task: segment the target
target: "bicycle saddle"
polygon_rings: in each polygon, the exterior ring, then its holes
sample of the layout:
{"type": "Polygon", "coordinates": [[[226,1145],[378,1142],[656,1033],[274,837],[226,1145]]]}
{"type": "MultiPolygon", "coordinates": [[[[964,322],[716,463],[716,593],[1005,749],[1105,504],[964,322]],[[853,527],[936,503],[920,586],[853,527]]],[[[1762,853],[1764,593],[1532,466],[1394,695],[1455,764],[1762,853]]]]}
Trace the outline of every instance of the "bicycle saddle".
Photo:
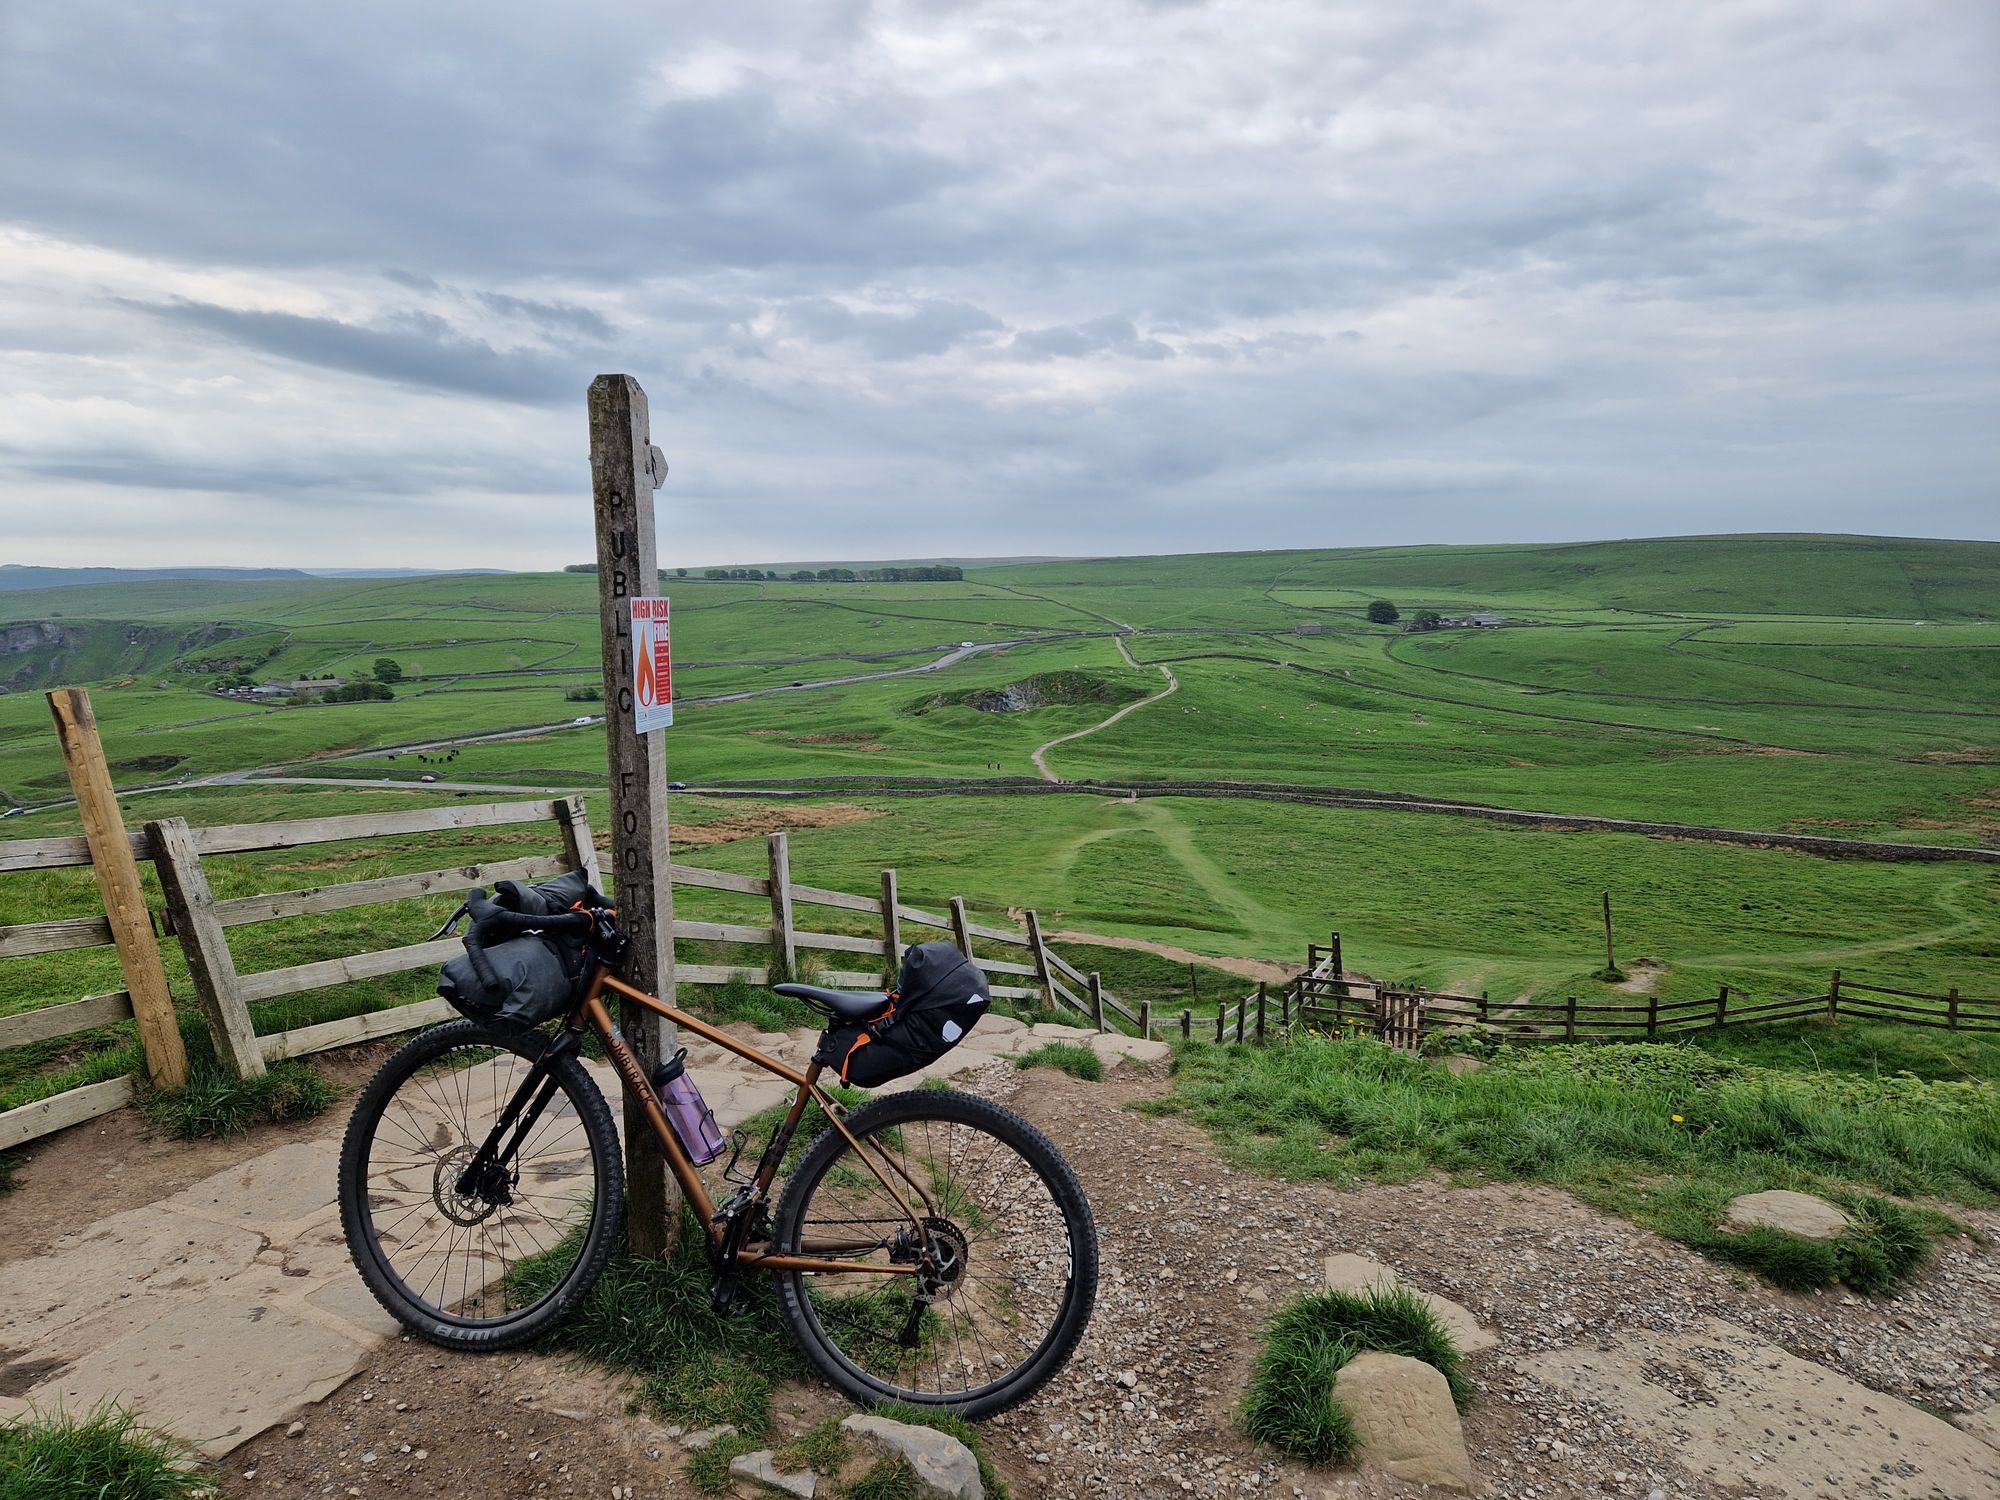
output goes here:
{"type": "Polygon", "coordinates": [[[779,995],[800,1000],[840,1021],[855,1021],[871,1019],[887,1009],[890,998],[883,992],[852,992],[799,983],[781,983],[771,988],[779,995]]]}

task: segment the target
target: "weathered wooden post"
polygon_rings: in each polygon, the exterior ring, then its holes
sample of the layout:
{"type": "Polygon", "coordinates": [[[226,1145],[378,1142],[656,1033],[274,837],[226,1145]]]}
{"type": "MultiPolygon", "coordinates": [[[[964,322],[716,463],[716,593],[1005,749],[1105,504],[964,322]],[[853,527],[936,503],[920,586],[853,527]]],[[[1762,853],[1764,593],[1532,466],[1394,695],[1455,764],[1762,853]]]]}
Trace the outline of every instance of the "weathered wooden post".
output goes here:
{"type": "Polygon", "coordinates": [[[1725,984],[1720,986],[1716,1001],[1714,1026],[1720,1028],[1726,1024],[1726,1018],[1730,987],[1725,984]]]}
{"type": "Polygon", "coordinates": [[[1830,1022],[1837,1021],[1841,979],[1841,969],[1832,970],[1827,999],[1827,1012],[1826,1019],[1830,1022]]]}
{"type": "Polygon", "coordinates": [[[1575,1030],[1577,1003],[1575,995],[1569,995],[1567,999],[1565,1011],[1565,1029],[1564,1036],[1566,1042],[1574,1042],[1576,1034],[1575,1030]]]}
{"type": "Polygon", "coordinates": [[[1087,982],[1091,1014],[1094,1029],[1101,1034],[1108,1030],[1105,1018],[1105,1004],[1100,975],[1095,970],[1089,973],[1087,982]]]}
{"type": "Polygon", "coordinates": [[[1227,1003],[1219,1000],[1216,1019],[1216,1042],[1221,1045],[1226,1039],[1226,1025],[1227,1003]]]}
{"type": "Polygon", "coordinates": [[[1042,990],[1044,1007],[1053,1012],[1056,1008],[1056,998],[1051,964],[1037,910],[1029,909],[1025,914],[1027,932],[1038,984],[1042,990]]]}
{"type": "Polygon", "coordinates": [[[1184,1041],[1191,1040],[1192,1022],[1192,1010],[1184,1008],[1181,1013],[1181,1034],[1184,1041]]]}
{"type": "MultiPolygon", "coordinates": [[[[653,491],[665,479],[665,459],[650,441],[648,401],[637,381],[622,373],[597,376],[589,388],[588,409],[598,572],[603,695],[612,820],[612,869],[621,928],[629,940],[624,979],[672,1004],[676,994],[665,748],[660,732],[640,733],[635,724],[635,676],[631,600],[654,595],[659,586],[653,491]]],[[[671,1250],[679,1229],[678,1191],[667,1174],[663,1155],[646,1115],[627,1097],[624,1106],[628,1246],[637,1257],[659,1258],[671,1250]]],[[[672,1027],[632,1001],[621,1001],[619,1021],[626,1040],[647,1072],[672,1051],[672,1027]]]]}
{"type": "Polygon", "coordinates": [[[881,905],[886,971],[891,977],[899,974],[902,956],[898,911],[898,886],[896,869],[890,868],[881,872],[881,905]]]}
{"type": "Polygon", "coordinates": [[[1617,970],[1614,945],[1612,913],[1608,890],[1602,892],[1602,910],[1606,960],[1605,969],[1608,977],[1617,970]]]}
{"type": "Polygon", "coordinates": [[[784,980],[797,979],[797,953],[793,935],[793,913],[787,836],[782,830],[769,834],[767,840],[768,872],[773,933],[772,955],[774,963],[782,964],[784,980]]]}
{"type": "Polygon", "coordinates": [[[571,869],[583,871],[592,887],[602,891],[603,883],[593,834],[589,824],[585,799],[581,796],[573,796],[555,803],[566,859],[571,869]]]}
{"type": "Polygon", "coordinates": [[[1148,1040],[1152,1039],[1153,1031],[1153,1002],[1149,999],[1143,999],[1140,1003],[1140,1035],[1148,1040]]]}
{"type": "Polygon", "coordinates": [[[1239,1044],[1245,1041],[1247,997],[1242,997],[1236,1003],[1235,1035],[1234,1040],[1239,1044]]]}
{"type": "Polygon", "coordinates": [[[183,818],[150,822],[146,828],[172,927],[179,937],[217,1060],[238,1079],[264,1075],[266,1068],[215,903],[190,828],[183,818]]]}
{"type": "Polygon", "coordinates": [[[1266,1027],[1267,987],[1265,981],[1259,980],[1257,987],[1257,1013],[1255,1031],[1255,1040],[1260,1047],[1266,1044],[1266,1027]]]}
{"type": "Polygon", "coordinates": [[[1337,978],[1344,976],[1341,936],[1337,930],[1332,932],[1329,953],[1332,975],[1337,978]]]}
{"type": "Polygon", "coordinates": [[[47,698],[68,777],[77,801],[92,868],[120,963],[152,1083],[165,1090],[178,1090],[187,1082],[187,1062],[158,945],[87,692],[81,689],[49,691],[47,698]]]}
{"type": "Polygon", "coordinates": [[[1959,988],[1953,987],[1948,990],[1947,1001],[1947,1029],[1955,1030],[1959,1029],[1960,993],[1959,988]]]}
{"type": "Polygon", "coordinates": [[[1649,1040],[1656,1038],[1658,1027],[1658,1008],[1659,1002],[1656,990],[1649,990],[1647,1000],[1646,1034],[1649,1040]]]}
{"type": "Polygon", "coordinates": [[[964,897],[954,895],[949,902],[949,915],[954,943],[967,958],[974,957],[964,897]]]}

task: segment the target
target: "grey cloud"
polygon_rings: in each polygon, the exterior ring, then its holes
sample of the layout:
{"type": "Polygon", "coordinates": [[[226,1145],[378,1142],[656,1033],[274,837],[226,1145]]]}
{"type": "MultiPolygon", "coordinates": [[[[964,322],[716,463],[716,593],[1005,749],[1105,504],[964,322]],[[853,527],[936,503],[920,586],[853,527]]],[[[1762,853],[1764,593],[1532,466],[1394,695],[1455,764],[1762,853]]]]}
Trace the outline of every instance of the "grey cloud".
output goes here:
{"type": "Polygon", "coordinates": [[[547,404],[573,397],[589,377],[578,378],[579,369],[535,353],[500,350],[456,332],[442,319],[426,313],[403,313],[384,326],[365,326],[287,313],[243,310],[183,299],[151,304],[128,301],[124,304],[159,317],[215,333],[233,341],[285,359],[402,384],[514,402],[547,404]]]}
{"type": "Polygon", "coordinates": [[[893,359],[938,354],[978,334],[1000,330],[1004,325],[990,313],[969,304],[938,300],[922,300],[907,312],[856,311],[829,299],[812,297],[786,305],[786,320],[821,341],[855,341],[880,358],[893,359]]]}
{"type": "Polygon", "coordinates": [[[1009,351],[1017,356],[1033,360],[1081,358],[1100,353],[1111,353],[1149,360],[1173,359],[1173,347],[1155,338],[1140,336],[1131,320],[1112,314],[1080,324],[1019,331],[1010,342],[1009,351]]]}

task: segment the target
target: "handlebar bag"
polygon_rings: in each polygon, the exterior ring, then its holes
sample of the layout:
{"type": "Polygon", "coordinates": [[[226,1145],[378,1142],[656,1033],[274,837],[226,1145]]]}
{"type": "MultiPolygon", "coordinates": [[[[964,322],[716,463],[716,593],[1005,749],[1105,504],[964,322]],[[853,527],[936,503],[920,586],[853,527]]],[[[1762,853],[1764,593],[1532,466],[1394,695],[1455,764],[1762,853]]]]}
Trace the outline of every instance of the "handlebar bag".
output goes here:
{"type": "Polygon", "coordinates": [[[991,999],[987,976],[952,944],[940,941],[915,946],[907,950],[888,1012],[870,1022],[837,1024],[824,1029],[814,1059],[838,1070],[843,1083],[873,1088],[913,1072],[951,1051],[984,1013],[991,999]]]}
{"type": "MultiPolygon", "coordinates": [[[[483,949],[498,984],[490,991],[480,980],[469,955],[453,958],[441,967],[437,992],[462,1014],[480,1020],[501,1020],[532,1027],[566,1014],[574,1004],[583,966],[583,944],[581,938],[527,933],[483,949]]],[[[501,908],[527,916],[554,916],[567,911],[579,901],[588,906],[609,904],[590,884],[584,872],[576,871],[531,886],[503,880],[495,886],[494,900],[501,908]]]]}

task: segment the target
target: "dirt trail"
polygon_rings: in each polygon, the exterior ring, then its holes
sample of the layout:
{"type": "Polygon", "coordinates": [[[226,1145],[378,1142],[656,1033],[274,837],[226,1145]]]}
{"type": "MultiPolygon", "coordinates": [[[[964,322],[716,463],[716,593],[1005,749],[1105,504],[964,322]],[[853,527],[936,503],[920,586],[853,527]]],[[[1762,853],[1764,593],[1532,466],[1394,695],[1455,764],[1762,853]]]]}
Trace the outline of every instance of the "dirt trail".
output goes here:
{"type": "Polygon", "coordinates": [[[1073,930],[1050,930],[1046,937],[1077,943],[1145,952],[1178,963],[1193,963],[1225,971],[1251,981],[1288,982],[1299,973],[1297,965],[1264,959],[1213,956],[1148,939],[1091,933],[1073,930]]]}
{"type": "MultiPolygon", "coordinates": [[[[1161,692],[1127,705],[1097,724],[1053,739],[1034,750],[1031,759],[1044,780],[1057,783],[1062,779],[1049,768],[1044,758],[1045,754],[1059,745],[1094,734],[1115,724],[1134,711],[1166,698],[1178,690],[1178,680],[1165,664],[1156,664],[1168,684],[1161,692]]],[[[1141,666],[1129,653],[1124,637],[1116,638],[1117,647],[1129,665],[1138,671],[1141,666]]]]}

